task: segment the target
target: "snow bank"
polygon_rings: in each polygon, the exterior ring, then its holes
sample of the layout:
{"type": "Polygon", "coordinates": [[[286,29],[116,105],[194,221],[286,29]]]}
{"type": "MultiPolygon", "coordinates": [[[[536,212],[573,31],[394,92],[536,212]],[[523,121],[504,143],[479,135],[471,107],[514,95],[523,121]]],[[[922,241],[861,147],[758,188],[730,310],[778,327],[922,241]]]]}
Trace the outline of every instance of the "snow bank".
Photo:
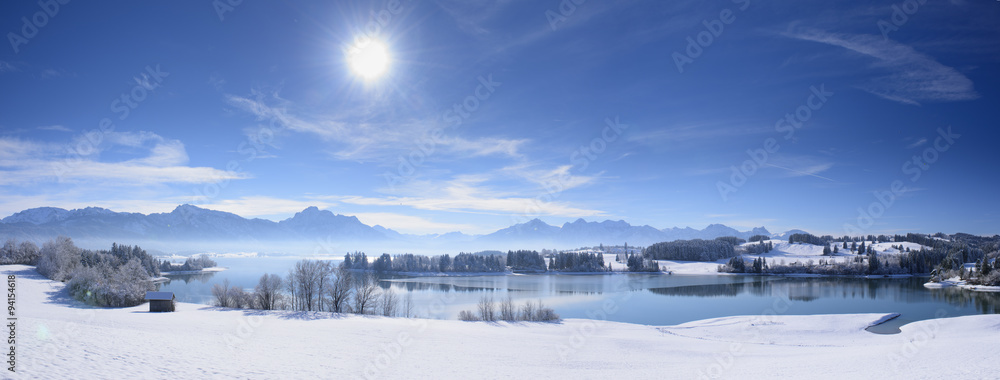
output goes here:
{"type": "Polygon", "coordinates": [[[221,267],[210,267],[208,268],[204,268],[199,270],[179,271],[171,271],[161,272],[161,275],[172,275],[191,274],[195,274],[211,272],[219,272],[227,270],[229,268],[221,267]]]}
{"type": "MultiPolygon", "coordinates": [[[[270,312],[222,309],[180,302],[175,313],[147,313],[147,305],[117,309],[93,309],[68,298],[63,284],[41,278],[31,266],[1,266],[4,275],[17,274],[18,345],[16,373],[4,372],[4,376],[18,379],[113,378],[519,378],[534,376],[549,378],[820,378],[995,378],[1000,366],[995,357],[997,339],[1000,334],[1000,315],[983,315],[922,321],[903,326],[899,335],[876,335],[863,329],[884,318],[886,314],[787,316],[778,302],[761,316],[726,317],[662,327],[577,319],[556,323],[471,323],[447,320],[401,319],[284,311],[270,312]]],[[[594,318],[600,318],[607,310],[594,310],[594,318]]]]}

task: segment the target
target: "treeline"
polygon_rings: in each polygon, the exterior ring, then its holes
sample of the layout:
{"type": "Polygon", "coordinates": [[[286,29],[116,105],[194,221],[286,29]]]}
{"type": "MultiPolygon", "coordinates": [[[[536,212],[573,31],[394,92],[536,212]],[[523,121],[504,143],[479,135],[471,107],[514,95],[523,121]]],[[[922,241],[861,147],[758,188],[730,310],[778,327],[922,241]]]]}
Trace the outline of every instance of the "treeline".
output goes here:
{"type": "Polygon", "coordinates": [[[790,244],[799,243],[805,243],[815,245],[827,245],[831,239],[827,239],[821,238],[811,234],[796,233],[789,236],[788,240],[790,244]]]}
{"type": "Polygon", "coordinates": [[[633,272],[658,272],[660,271],[658,263],[652,259],[641,256],[642,255],[633,254],[626,257],[626,263],[628,271],[633,272]]]}
{"type": "Polygon", "coordinates": [[[978,261],[977,261],[974,269],[967,272],[966,280],[969,284],[991,286],[1000,286],[1000,268],[995,267],[1000,263],[997,259],[990,259],[984,258],[978,261]]]}
{"type": "Polygon", "coordinates": [[[773,245],[770,241],[765,242],[765,241],[758,240],[758,244],[749,244],[742,247],[746,254],[757,255],[765,253],[769,253],[773,249],[773,245]]]}
{"type": "Polygon", "coordinates": [[[543,272],[553,271],[594,272],[607,271],[602,254],[581,252],[551,252],[548,265],[544,256],[537,251],[529,250],[508,251],[506,255],[461,253],[453,257],[447,254],[430,257],[421,255],[407,254],[394,255],[384,254],[370,262],[366,254],[362,252],[346,253],[342,266],[349,270],[378,272],[383,273],[414,273],[425,272],[448,273],[498,273],[510,270],[543,272]]]}
{"type": "MultiPolygon", "coordinates": [[[[818,261],[808,260],[804,262],[796,261],[791,263],[777,262],[763,263],[759,270],[752,262],[748,263],[744,257],[735,257],[717,269],[721,272],[740,273],[792,274],[848,275],[888,275],[911,274],[933,274],[933,281],[957,276],[971,278],[973,274],[964,272],[964,263],[994,261],[1000,254],[995,250],[986,254],[982,249],[959,242],[939,241],[934,248],[907,251],[896,254],[879,254],[872,249],[870,244],[866,246],[853,243],[859,254],[846,261],[820,258],[818,261]]],[[[980,277],[985,278],[989,273],[980,277]]]]}
{"type": "Polygon", "coordinates": [[[178,265],[164,260],[160,265],[160,272],[183,271],[199,271],[206,268],[211,268],[217,266],[217,263],[206,255],[203,255],[188,257],[183,264],[178,265]]]}
{"type": "Polygon", "coordinates": [[[137,246],[113,244],[111,250],[86,250],[78,248],[69,237],[60,236],[43,244],[40,249],[31,242],[18,243],[13,240],[7,240],[0,252],[0,259],[6,264],[20,264],[35,265],[39,274],[56,281],[66,282],[70,295],[79,300],[96,306],[115,307],[125,307],[138,305],[144,302],[145,292],[156,288],[150,280],[151,275],[159,275],[159,261],[137,246]]]}
{"type": "Polygon", "coordinates": [[[768,267],[766,261],[762,256],[754,259],[751,264],[747,264],[745,260],[742,257],[738,256],[732,258],[724,265],[720,266],[719,272],[738,273],[766,273],[768,267]]]}
{"type": "Polygon", "coordinates": [[[736,256],[736,251],[733,243],[725,239],[707,240],[696,239],[692,240],[679,240],[668,242],[657,243],[643,249],[642,256],[649,259],[660,260],[701,261],[713,261],[730,258],[736,256]]]}
{"type": "Polygon", "coordinates": [[[460,253],[453,258],[447,254],[439,256],[429,257],[421,255],[406,254],[396,255],[383,254],[370,263],[366,255],[360,251],[345,255],[344,263],[345,269],[358,270],[370,270],[378,272],[439,272],[443,273],[452,272],[474,273],[487,272],[503,272],[508,269],[502,256],[494,255],[481,255],[469,253],[460,253]]]}
{"type": "Polygon", "coordinates": [[[545,258],[538,251],[520,250],[515,251],[508,251],[506,258],[506,266],[510,267],[512,270],[529,271],[545,271],[546,267],[545,258]]]}
{"type": "Polygon", "coordinates": [[[560,316],[552,309],[544,306],[540,300],[535,303],[529,300],[519,307],[515,305],[509,293],[506,298],[499,302],[495,302],[492,296],[483,296],[478,303],[475,312],[467,310],[460,311],[458,315],[459,320],[466,321],[485,321],[489,322],[502,321],[530,321],[551,322],[560,320],[560,316]]]}
{"type": "Polygon", "coordinates": [[[553,271],[582,272],[600,272],[609,270],[604,264],[603,254],[595,253],[562,252],[554,254],[550,259],[548,270],[553,271]]]}
{"type": "Polygon", "coordinates": [[[156,277],[160,275],[161,262],[137,246],[121,245],[113,242],[111,250],[96,250],[98,251],[84,250],[81,251],[81,263],[86,266],[91,267],[96,267],[105,264],[111,267],[121,267],[131,260],[136,259],[149,275],[156,277]]]}
{"type": "Polygon", "coordinates": [[[26,241],[19,243],[13,239],[8,239],[0,249],[0,265],[20,264],[31,265],[36,265],[40,252],[38,247],[34,242],[26,241]]]}
{"type": "Polygon", "coordinates": [[[230,286],[228,280],[214,285],[212,291],[215,306],[234,308],[272,310],[317,311],[411,317],[413,310],[412,299],[408,296],[401,300],[390,287],[383,289],[372,272],[360,273],[350,269],[344,264],[338,266],[328,261],[310,260],[297,261],[285,278],[275,274],[263,274],[252,291],[235,286],[230,286]]]}

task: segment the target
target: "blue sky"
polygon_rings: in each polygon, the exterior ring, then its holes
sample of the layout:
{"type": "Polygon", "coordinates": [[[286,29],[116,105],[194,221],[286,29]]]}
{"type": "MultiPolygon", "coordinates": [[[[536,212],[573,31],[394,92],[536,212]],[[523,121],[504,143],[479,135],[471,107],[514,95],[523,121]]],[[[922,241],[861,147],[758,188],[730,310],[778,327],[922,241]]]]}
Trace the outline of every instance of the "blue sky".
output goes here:
{"type": "Polygon", "coordinates": [[[168,212],[183,203],[278,221],[312,205],[409,233],[485,233],[537,217],[555,225],[578,219],[620,219],[659,228],[723,223],[740,229],[763,225],[775,232],[797,227],[818,233],[967,232],[986,235],[1000,232],[997,168],[998,74],[1000,70],[1000,3],[964,1],[941,2],[699,1],[656,2],[600,1],[411,2],[243,2],[231,7],[222,2],[3,3],[0,21],[7,43],[0,50],[0,216],[39,206],[74,208],[97,206],[128,212],[168,212]],[[372,79],[357,75],[349,64],[356,50],[383,44],[389,57],[386,72],[372,79]]]}

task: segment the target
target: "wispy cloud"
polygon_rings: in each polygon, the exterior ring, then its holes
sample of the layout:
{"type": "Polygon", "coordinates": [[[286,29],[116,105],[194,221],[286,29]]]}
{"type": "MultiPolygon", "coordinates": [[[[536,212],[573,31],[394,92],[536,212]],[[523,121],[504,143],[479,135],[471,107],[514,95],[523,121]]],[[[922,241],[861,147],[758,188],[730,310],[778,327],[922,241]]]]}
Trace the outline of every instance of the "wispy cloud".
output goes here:
{"type": "Polygon", "coordinates": [[[383,212],[364,212],[352,214],[362,222],[369,225],[379,225],[402,233],[423,234],[428,234],[454,231],[473,232],[482,232],[474,225],[469,224],[437,222],[423,217],[403,214],[383,212]]]}
{"type": "Polygon", "coordinates": [[[66,144],[46,143],[10,138],[0,138],[0,185],[20,185],[63,182],[114,185],[149,185],[173,183],[205,183],[223,180],[244,179],[247,175],[206,167],[187,167],[188,158],[184,145],[178,140],[165,139],[151,132],[110,132],[103,135],[104,142],[87,151],[76,149],[88,137],[80,136],[66,144]],[[140,156],[132,159],[114,162],[100,161],[100,152],[116,147],[128,147],[139,152],[140,156]],[[78,155],[71,152],[86,153],[78,155]]]}
{"type": "Polygon", "coordinates": [[[908,145],[907,148],[910,149],[915,148],[921,146],[927,142],[927,138],[922,138],[908,145]]]}
{"type": "Polygon", "coordinates": [[[979,97],[971,80],[955,69],[944,65],[906,45],[874,35],[857,35],[832,33],[811,29],[794,29],[783,34],[787,37],[841,47],[874,59],[870,69],[890,73],[876,76],[859,86],[861,89],[880,97],[905,104],[919,105],[922,101],[941,102],[971,100],[979,97]]]}
{"type": "Polygon", "coordinates": [[[804,155],[778,155],[770,159],[764,166],[771,167],[783,170],[786,176],[793,177],[809,176],[822,179],[833,182],[837,182],[836,180],[820,175],[819,174],[831,169],[835,164],[825,159],[804,155]]]}
{"type": "Polygon", "coordinates": [[[60,125],[51,125],[49,126],[43,126],[37,127],[37,129],[42,130],[54,131],[67,132],[73,132],[72,130],[64,126],[60,125]]]}
{"type": "Polygon", "coordinates": [[[326,209],[338,204],[329,200],[315,199],[288,199],[265,196],[248,196],[235,199],[215,200],[201,204],[202,199],[195,199],[194,203],[199,207],[233,213],[245,217],[265,217],[269,216],[283,219],[303,210],[308,207],[315,206],[321,209],[326,209]]]}
{"type": "Polygon", "coordinates": [[[834,165],[830,164],[822,164],[806,167],[800,170],[790,168],[772,164],[769,163],[764,165],[768,166],[773,167],[785,170],[791,173],[792,176],[810,176],[827,180],[832,182],[836,182],[835,180],[816,174],[817,173],[822,172],[828,169],[834,165]]]}
{"type": "Polygon", "coordinates": [[[490,137],[468,138],[446,133],[432,133],[441,128],[437,121],[404,120],[387,123],[368,121],[361,117],[353,117],[349,115],[314,115],[304,116],[293,110],[294,104],[275,94],[268,95],[255,90],[254,99],[232,95],[225,96],[227,103],[253,115],[260,120],[274,121],[276,125],[294,132],[312,134],[324,140],[341,144],[331,155],[337,159],[361,161],[388,161],[396,164],[397,157],[419,149],[416,142],[428,142],[434,152],[461,157],[492,156],[521,157],[520,149],[530,140],[490,137]]]}
{"type": "Polygon", "coordinates": [[[0,61],[0,73],[5,72],[14,72],[19,71],[14,65],[9,62],[4,61],[0,61]]]}
{"type": "Polygon", "coordinates": [[[703,122],[701,123],[690,123],[659,127],[643,131],[636,131],[630,132],[628,139],[630,141],[651,144],[661,144],[665,142],[675,142],[710,139],[725,137],[770,133],[774,132],[774,128],[766,125],[748,125],[744,123],[732,122],[703,122]]]}

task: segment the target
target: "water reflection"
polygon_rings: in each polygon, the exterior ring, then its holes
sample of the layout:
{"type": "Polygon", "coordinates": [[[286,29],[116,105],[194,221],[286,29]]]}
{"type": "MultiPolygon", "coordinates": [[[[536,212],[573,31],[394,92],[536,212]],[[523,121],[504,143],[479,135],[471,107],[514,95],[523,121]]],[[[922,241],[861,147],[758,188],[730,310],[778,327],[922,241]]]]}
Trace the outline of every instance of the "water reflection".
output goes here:
{"type": "Polygon", "coordinates": [[[197,281],[200,283],[208,283],[217,272],[201,272],[203,273],[185,274],[173,274],[164,276],[167,280],[161,283],[168,286],[173,281],[179,282],[183,282],[184,284],[188,284],[197,281]]]}
{"type": "Polygon", "coordinates": [[[690,286],[656,287],[648,289],[651,293],[664,296],[709,298],[716,297],[736,297],[742,295],[749,295],[757,297],[769,297],[786,298],[793,301],[809,302],[825,298],[880,300],[881,302],[914,304],[935,301],[941,301],[958,308],[973,306],[980,313],[1000,313],[1000,293],[973,292],[957,288],[949,288],[928,290],[922,286],[928,279],[919,277],[888,279],[842,278],[776,278],[758,277],[749,281],[720,284],[711,284],[690,286]]]}
{"type": "Polygon", "coordinates": [[[1000,313],[1000,293],[992,292],[979,292],[950,287],[951,288],[933,289],[929,292],[935,300],[940,300],[961,307],[974,306],[977,312],[985,314],[995,314],[1000,313]]]}

